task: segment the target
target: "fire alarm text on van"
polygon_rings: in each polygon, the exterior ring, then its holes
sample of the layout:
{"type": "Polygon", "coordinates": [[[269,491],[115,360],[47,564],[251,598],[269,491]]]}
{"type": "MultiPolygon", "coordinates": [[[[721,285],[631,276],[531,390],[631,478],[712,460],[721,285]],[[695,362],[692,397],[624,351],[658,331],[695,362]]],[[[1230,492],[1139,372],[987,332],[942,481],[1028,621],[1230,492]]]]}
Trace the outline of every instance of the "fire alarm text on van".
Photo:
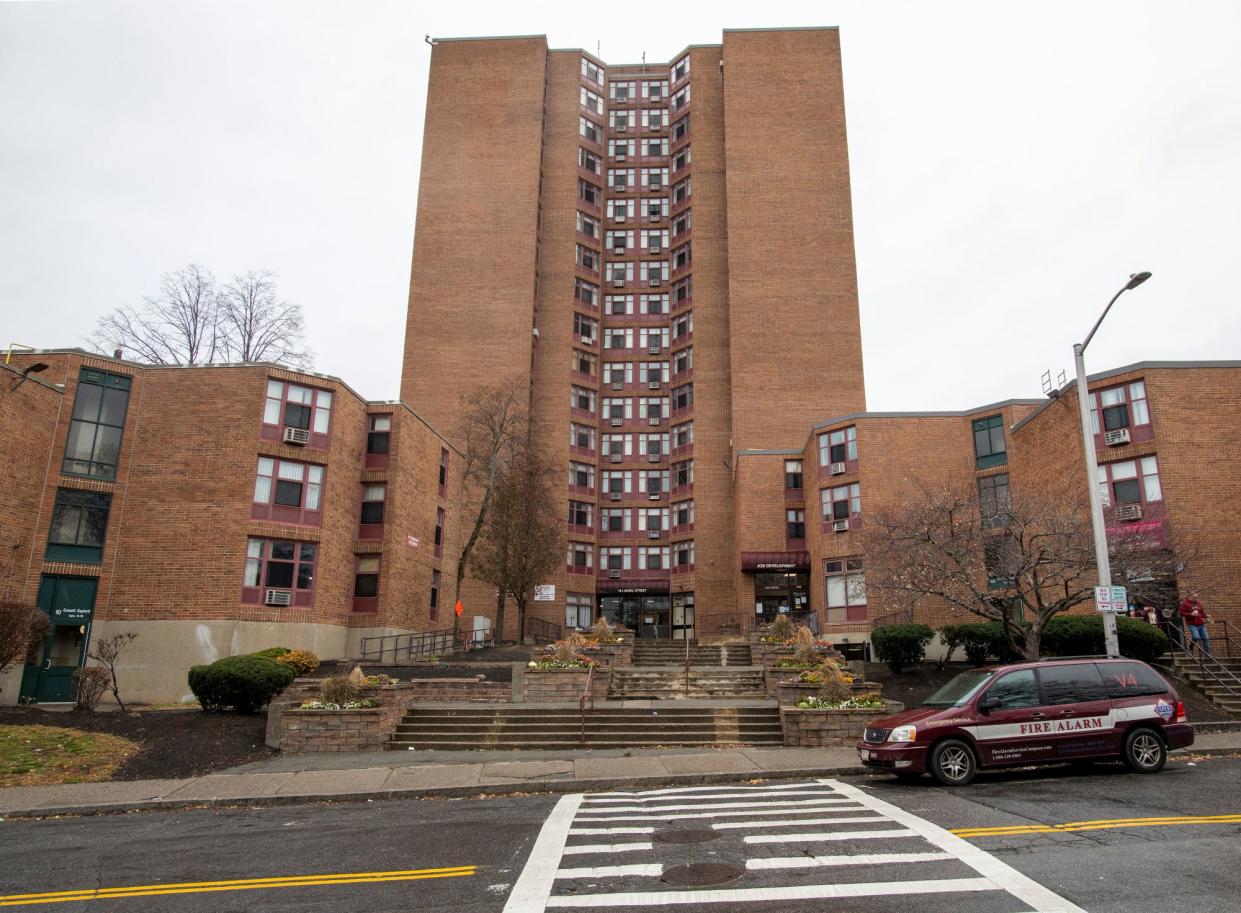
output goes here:
{"type": "Polygon", "coordinates": [[[1104,728],[1105,718],[1101,717],[1093,717],[1091,718],[1069,719],[1054,721],[1026,723],[1020,724],[1020,735],[1041,734],[1099,729],[1104,728]]]}

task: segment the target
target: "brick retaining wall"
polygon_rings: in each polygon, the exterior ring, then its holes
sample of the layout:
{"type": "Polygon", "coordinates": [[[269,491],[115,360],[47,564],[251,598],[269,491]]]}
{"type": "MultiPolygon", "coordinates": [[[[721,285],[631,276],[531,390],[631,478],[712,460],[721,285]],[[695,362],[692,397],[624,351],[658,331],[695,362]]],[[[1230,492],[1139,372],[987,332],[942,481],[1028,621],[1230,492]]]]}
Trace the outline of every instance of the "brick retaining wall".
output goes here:
{"type": "MultiPolygon", "coordinates": [[[[580,700],[587,683],[588,671],[526,669],[524,677],[524,698],[526,702],[548,703],[553,702],[575,702],[580,700]]],[[[606,670],[597,669],[591,683],[592,696],[598,700],[606,697],[609,677],[606,670]]]]}
{"type": "Polygon", "coordinates": [[[830,710],[800,709],[795,707],[781,706],[780,713],[785,747],[851,746],[860,740],[867,723],[904,709],[899,702],[887,701],[888,709],[852,709],[830,710]]]}

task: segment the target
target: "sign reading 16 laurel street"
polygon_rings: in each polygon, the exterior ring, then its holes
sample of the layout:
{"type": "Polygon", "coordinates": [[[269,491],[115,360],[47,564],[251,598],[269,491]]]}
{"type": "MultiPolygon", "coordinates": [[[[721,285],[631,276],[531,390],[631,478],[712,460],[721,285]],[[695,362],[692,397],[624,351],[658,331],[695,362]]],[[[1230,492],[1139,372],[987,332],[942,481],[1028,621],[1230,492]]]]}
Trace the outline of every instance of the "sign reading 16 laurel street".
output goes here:
{"type": "Polygon", "coordinates": [[[1112,586],[1110,587],[1094,587],[1095,603],[1097,612],[1124,613],[1127,609],[1127,597],[1126,588],[1122,586],[1112,586]]]}

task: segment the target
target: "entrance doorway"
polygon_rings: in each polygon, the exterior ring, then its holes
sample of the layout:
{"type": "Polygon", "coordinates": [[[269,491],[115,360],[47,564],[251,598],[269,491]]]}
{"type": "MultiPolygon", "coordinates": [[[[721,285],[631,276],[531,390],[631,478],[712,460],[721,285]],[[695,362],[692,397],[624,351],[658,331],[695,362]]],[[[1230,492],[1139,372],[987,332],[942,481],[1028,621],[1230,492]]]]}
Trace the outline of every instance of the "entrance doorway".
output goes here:
{"type": "Polygon", "coordinates": [[[805,571],[792,571],[788,572],[755,572],[755,603],[756,621],[761,624],[769,622],[779,614],[798,613],[802,612],[808,607],[809,595],[809,573],[805,571]]]}
{"type": "Polygon", "coordinates": [[[672,596],[671,635],[674,640],[691,639],[695,638],[694,593],[677,593],[672,596]]]}
{"type": "Polygon", "coordinates": [[[71,703],[76,699],[72,674],[82,665],[97,587],[96,578],[64,577],[47,575],[41,579],[37,605],[50,617],[51,626],[41,646],[37,644],[28,655],[22,678],[20,693],[22,699],[39,703],[71,703]]]}
{"type": "Polygon", "coordinates": [[[659,595],[600,596],[600,615],[614,625],[622,625],[634,631],[637,637],[659,639],[672,637],[671,599],[667,594],[659,595]]]}

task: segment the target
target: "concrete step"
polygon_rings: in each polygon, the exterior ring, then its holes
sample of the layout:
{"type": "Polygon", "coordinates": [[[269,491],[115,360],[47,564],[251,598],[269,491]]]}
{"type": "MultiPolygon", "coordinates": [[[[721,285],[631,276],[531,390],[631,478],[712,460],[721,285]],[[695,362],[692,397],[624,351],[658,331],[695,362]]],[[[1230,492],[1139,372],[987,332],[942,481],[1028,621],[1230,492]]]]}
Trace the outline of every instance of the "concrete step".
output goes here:
{"type": "Polygon", "coordinates": [[[646,748],[669,747],[716,747],[729,744],[744,744],[763,747],[775,747],[783,745],[782,737],[777,734],[769,739],[747,739],[742,742],[721,742],[713,739],[700,741],[657,739],[644,741],[634,740],[622,743],[604,743],[594,742],[589,739],[584,743],[577,738],[557,740],[529,741],[497,741],[479,744],[470,742],[450,741],[435,741],[417,742],[392,740],[385,744],[385,750],[471,751],[486,750],[572,750],[584,748],[646,748]]]}

